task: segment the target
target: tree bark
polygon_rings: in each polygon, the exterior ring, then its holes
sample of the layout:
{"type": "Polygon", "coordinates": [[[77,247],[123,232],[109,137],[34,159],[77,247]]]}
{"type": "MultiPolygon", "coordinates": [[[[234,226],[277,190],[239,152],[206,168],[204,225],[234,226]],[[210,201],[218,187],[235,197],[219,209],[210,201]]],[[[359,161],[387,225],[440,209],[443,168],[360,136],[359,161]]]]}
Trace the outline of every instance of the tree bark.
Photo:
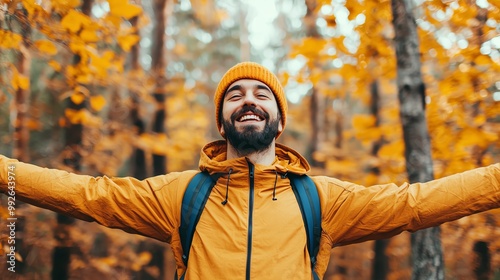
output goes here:
{"type": "MultiPolygon", "coordinates": [[[[147,177],[147,168],[146,155],[145,150],[139,147],[135,147],[131,158],[132,170],[132,176],[138,179],[142,180],[147,177]]],[[[132,103],[130,113],[131,121],[136,135],[139,136],[145,133],[145,123],[142,119],[140,113],[140,102],[139,93],[131,91],[130,96],[132,103]]],[[[140,44],[135,44],[137,45],[132,46],[130,54],[130,66],[133,72],[139,71],[141,67],[139,62],[140,56],[140,44]]],[[[138,17],[135,17],[130,20],[130,22],[133,27],[137,27],[138,17]]],[[[135,34],[136,35],[141,36],[138,29],[135,34]]]]}
{"type": "MultiPolygon", "coordinates": [[[[395,45],[397,60],[397,77],[398,95],[400,103],[400,116],[402,123],[405,148],[406,168],[410,183],[431,181],[434,177],[430,148],[430,141],[425,112],[425,86],[422,78],[419,45],[416,23],[411,11],[413,7],[411,0],[392,0],[393,23],[395,31],[395,45]]],[[[413,266],[412,279],[444,279],[444,264],[440,239],[440,228],[436,227],[419,231],[413,234],[411,238],[412,248],[412,260],[413,266]]]]}
{"type": "MultiPolygon", "coordinates": [[[[321,138],[321,133],[323,130],[322,124],[323,124],[322,120],[324,115],[324,111],[322,105],[322,97],[314,84],[311,90],[309,113],[310,111],[311,134],[311,138],[309,142],[309,146],[307,152],[307,158],[313,167],[322,167],[322,163],[314,159],[314,155],[319,149],[321,138]]],[[[313,38],[320,38],[320,35],[317,29],[316,24],[317,17],[316,10],[317,4],[316,0],[305,0],[307,10],[303,20],[306,28],[306,36],[313,38]]],[[[308,62],[310,69],[310,73],[312,73],[315,67],[320,67],[316,59],[308,62]]]]}
{"type": "MultiPolygon", "coordinates": [[[[166,107],[165,104],[166,98],[165,85],[167,84],[166,71],[165,40],[166,21],[167,17],[166,15],[168,0],[155,0],[154,4],[155,20],[156,25],[153,33],[154,37],[152,48],[152,60],[153,62],[152,69],[155,80],[155,89],[153,93],[153,96],[156,102],[156,111],[154,115],[152,131],[157,134],[165,134],[166,107]]],[[[153,175],[160,175],[166,173],[167,159],[164,154],[153,154],[153,175]]]]}
{"type": "MultiPolygon", "coordinates": [[[[14,126],[14,136],[13,157],[21,161],[28,162],[29,160],[29,142],[30,134],[27,126],[28,116],[29,118],[28,111],[29,106],[28,102],[29,96],[29,90],[18,88],[16,91],[14,100],[15,104],[13,112],[14,118],[13,122],[14,126]]],[[[19,73],[29,78],[30,76],[30,60],[28,52],[29,44],[29,37],[31,33],[31,28],[28,24],[28,21],[26,17],[26,12],[23,8],[22,10],[17,11],[19,18],[24,19],[19,21],[23,42],[23,46],[17,56],[17,63],[16,67],[19,73]]]]}
{"type": "MultiPolygon", "coordinates": [[[[167,17],[167,6],[170,4],[168,0],[155,0],[153,4],[155,28],[153,32],[152,59],[152,71],[155,82],[155,87],[152,95],[156,103],[156,109],[153,117],[152,132],[158,135],[165,134],[166,108],[165,102],[166,98],[165,87],[167,83],[166,72],[166,59],[165,46],[166,36],[165,36],[167,17]]],[[[152,257],[149,263],[139,271],[133,274],[135,279],[151,280],[154,279],[165,279],[166,272],[165,269],[165,261],[166,247],[147,240],[139,244],[137,252],[142,252],[147,251],[152,257]],[[151,274],[152,270],[155,273],[151,274]]],[[[153,152],[152,157],[153,176],[165,174],[167,171],[167,159],[165,154],[154,154],[153,152]]],[[[140,168],[140,160],[144,157],[140,150],[136,150],[136,167],[140,168]]],[[[139,121],[138,126],[142,125],[139,121]]]]}
{"type": "MultiPolygon", "coordinates": [[[[386,254],[386,250],[389,244],[389,239],[384,239],[382,240],[376,240],[374,243],[374,258],[372,270],[372,280],[379,280],[386,279],[389,271],[389,259],[386,254]]],[[[375,125],[377,128],[380,124],[380,95],[378,85],[378,81],[374,80],[370,87],[371,101],[370,107],[370,111],[371,115],[375,118],[375,125]]],[[[375,140],[372,146],[371,155],[376,158],[383,142],[382,138],[375,140]]],[[[376,176],[380,176],[380,170],[378,166],[370,167],[370,172],[376,176]]]]}
{"type": "MultiPolygon", "coordinates": [[[[56,280],[65,280],[70,278],[70,270],[71,256],[73,248],[73,242],[70,234],[70,230],[75,221],[75,218],[57,213],[57,224],[54,233],[54,238],[56,242],[52,257],[52,266],[51,279],[56,280]]],[[[83,124],[79,123],[75,124],[68,122],[70,124],[64,129],[65,143],[65,149],[63,163],[75,172],[81,171],[81,164],[82,156],[80,152],[83,134],[83,124]]],[[[68,97],[66,108],[78,111],[85,108],[87,102],[83,102],[77,105],[68,97]]],[[[84,0],[81,7],[83,14],[90,15],[93,2],[93,0],[84,0]]],[[[81,57],[75,54],[73,63],[76,65],[80,62],[81,57]]]]}

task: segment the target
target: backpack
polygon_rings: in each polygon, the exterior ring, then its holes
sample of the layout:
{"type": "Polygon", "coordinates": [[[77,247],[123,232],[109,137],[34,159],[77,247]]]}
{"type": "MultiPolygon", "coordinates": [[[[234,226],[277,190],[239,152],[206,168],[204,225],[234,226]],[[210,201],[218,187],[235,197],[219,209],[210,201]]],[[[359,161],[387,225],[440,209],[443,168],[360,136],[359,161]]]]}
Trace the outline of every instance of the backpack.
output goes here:
{"type": "MultiPolygon", "coordinates": [[[[181,224],[179,230],[183,254],[182,259],[187,269],[189,253],[195,229],[210,193],[218,178],[219,177],[212,177],[206,172],[199,172],[193,178],[188,185],[183,198],[181,210],[181,224]]],[[[307,236],[307,248],[309,253],[313,274],[313,280],[320,279],[314,270],[317,254],[319,250],[319,242],[321,235],[321,216],[319,196],[315,184],[309,176],[303,175],[288,174],[292,188],[297,199],[302,214],[307,236]]],[[[179,279],[184,280],[184,274],[179,279]]],[[[177,272],[175,278],[177,280],[177,272]]]]}

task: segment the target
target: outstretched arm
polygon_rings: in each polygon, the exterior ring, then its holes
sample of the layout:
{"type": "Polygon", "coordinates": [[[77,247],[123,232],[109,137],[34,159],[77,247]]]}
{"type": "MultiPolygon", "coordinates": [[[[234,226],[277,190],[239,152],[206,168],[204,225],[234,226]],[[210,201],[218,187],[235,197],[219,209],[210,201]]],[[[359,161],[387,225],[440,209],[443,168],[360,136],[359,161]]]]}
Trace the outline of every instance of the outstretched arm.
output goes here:
{"type": "Polygon", "coordinates": [[[122,178],[96,177],[75,174],[60,170],[43,168],[33,165],[19,162],[0,155],[0,191],[9,195],[15,194],[15,198],[37,206],[55,211],[87,221],[95,221],[107,227],[119,228],[128,232],[144,235],[163,241],[170,242],[171,233],[175,230],[178,213],[172,205],[177,205],[178,199],[179,176],[180,172],[150,178],[142,181],[129,177],[122,178]]]}
{"type": "Polygon", "coordinates": [[[389,184],[374,186],[368,188],[336,180],[329,179],[326,197],[326,207],[323,211],[325,218],[325,230],[330,235],[333,246],[354,243],[374,239],[387,238],[405,231],[411,232],[449,222],[476,213],[500,207],[500,163],[487,167],[479,168],[428,182],[411,184],[406,183],[400,186],[389,184]]]}

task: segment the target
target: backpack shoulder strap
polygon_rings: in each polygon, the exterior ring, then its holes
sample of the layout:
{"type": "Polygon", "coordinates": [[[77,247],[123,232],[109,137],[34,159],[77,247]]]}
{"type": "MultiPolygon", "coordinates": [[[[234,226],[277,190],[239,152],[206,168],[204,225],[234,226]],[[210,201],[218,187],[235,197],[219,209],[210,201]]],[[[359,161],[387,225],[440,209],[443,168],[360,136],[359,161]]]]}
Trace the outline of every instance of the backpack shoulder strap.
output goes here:
{"type": "Polygon", "coordinates": [[[314,270],[316,262],[316,258],[319,251],[319,246],[321,234],[321,213],[319,195],[316,186],[310,177],[306,175],[299,175],[289,174],[290,181],[301,211],[307,235],[307,247],[310,257],[314,279],[320,279],[314,270]]]}
{"type": "Polygon", "coordinates": [[[187,265],[190,249],[196,226],[199,220],[211,191],[216,181],[206,172],[200,172],[193,177],[188,185],[183,197],[181,209],[181,222],[179,230],[183,253],[182,260],[187,267],[187,265]]]}

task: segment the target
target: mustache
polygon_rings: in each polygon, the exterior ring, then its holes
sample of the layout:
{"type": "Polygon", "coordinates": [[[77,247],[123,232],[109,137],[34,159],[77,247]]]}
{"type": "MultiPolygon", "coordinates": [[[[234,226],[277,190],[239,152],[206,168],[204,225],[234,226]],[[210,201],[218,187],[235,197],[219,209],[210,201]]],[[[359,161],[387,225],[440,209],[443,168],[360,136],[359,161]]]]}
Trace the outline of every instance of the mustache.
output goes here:
{"type": "Polygon", "coordinates": [[[240,118],[240,117],[249,112],[250,112],[256,115],[263,117],[266,121],[269,120],[269,114],[263,111],[252,106],[248,106],[246,104],[243,108],[233,113],[230,117],[232,123],[234,123],[236,119],[240,118]]]}

